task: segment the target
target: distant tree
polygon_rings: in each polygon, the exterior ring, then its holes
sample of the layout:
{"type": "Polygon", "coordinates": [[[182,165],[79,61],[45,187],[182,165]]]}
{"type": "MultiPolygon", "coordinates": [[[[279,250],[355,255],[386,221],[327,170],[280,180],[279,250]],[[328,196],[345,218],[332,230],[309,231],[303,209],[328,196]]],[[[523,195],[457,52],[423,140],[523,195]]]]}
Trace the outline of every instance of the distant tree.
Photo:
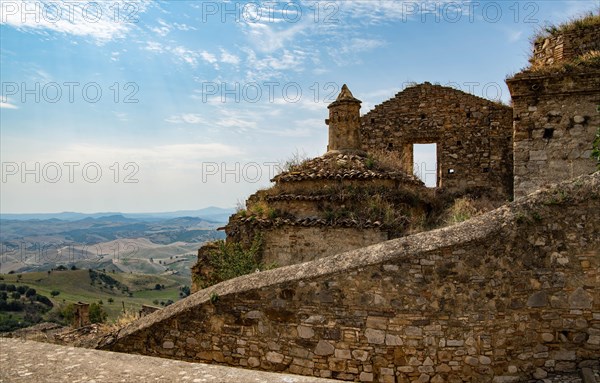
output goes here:
{"type": "Polygon", "coordinates": [[[59,265],[55,270],[60,271],[66,271],[67,269],[68,268],[63,265],[59,265]]]}
{"type": "Polygon", "coordinates": [[[17,281],[19,281],[22,277],[21,273],[20,275],[19,273],[17,276],[17,281]]]}
{"type": "Polygon", "coordinates": [[[102,306],[96,303],[92,303],[89,308],[89,314],[90,322],[93,323],[102,323],[106,320],[107,316],[107,314],[102,307],[102,306]]]}
{"type": "Polygon", "coordinates": [[[167,300],[165,303],[165,307],[170,305],[174,303],[171,299],[167,300]]]}
{"type": "Polygon", "coordinates": [[[52,270],[48,270],[47,273],[49,275],[50,275],[52,270]]]}
{"type": "Polygon", "coordinates": [[[59,315],[67,324],[73,321],[73,320],[75,316],[75,307],[73,303],[69,303],[68,305],[64,306],[59,309],[59,315]]]}
{"type": "Polygon", "coordinates": [[[12,270],[7,273],[9,274],[15,274],[15,272],[16,271],[12,270]]]}
{"type": "Polygon", "coordinates": [[[6,287],[6,291],[11,292],[17,291],[16,290],[16,288],[14,284],[8,284],[6,287]]]}
{"type": "Polygon", "coordinates": [[[114,301],[115,300],[111,297],[110,296],[107,300],[109,304],[112,304],[114,301]]]}
{"type": "Polygon", "coordinates": [[[183,293],[183,296],[186,297],[190,295],[191,291],[189,286],[188,286],[185,285],[180,288],[182,293],[183,293]]]}
{"type": "Polygon", "coordinates": [[[60,293],[60,291],[56,290],[52,290],[51,293],[50,293],[52,297],[55,297],[59,295],[60,293]]]}
{"type": "Polygon", "coordinates": [[[21,298],[21,294],[20,293],[15,291],[16,292],[12,292],[11,297],[12,298],[16,300],[21,298]]]}
{"type": "Polygon", "coordinates": [[[70,270],[74,271],[79,269],[74,265],[72,265],[70,269],[70,270]]]}
{"type": "Polygon", "coordinates": [[[26,292],[29,288],[30,287],[26,285],[23,285],[16,287],[16,291],[20,293],[21,294],[25,294],[26,292]]]}
{"type": "Polygon", "coordinates": [[[35,300],[51,308],[54,306],[51,300],[45,296],[37,294],[35,296],[35,300]]]}
{"type": "Polygon", "coordinates": [[[0,283],[0,291],[4,291],[6,290],[6,286],[8,286],[4,283],[0,283]]]}
{"type": "Polygon", "coordinates": [[[8,299],[8,295],[5,291],[1,291],[3,292],[0,292],[0,299],[6,301],[8,299]]]}
{"type": "Polygon", "coordinates": [[[159,303],[158,299],[154,299],[153,302],[154,305],[158,305],[159,303]]]}
{"type": "Polygon", "coordinates": [[[161,289],[161,285],[157,283],[154,288],[156,290],[160,290],[161,289]]]}
{"type": "Polygon", "coordinates": [[[25,296],[28,298],[35,297],[35,296],[37,293],[36,289],[30,288],[26,291],[25,296]]]}
{"type": "Polygon", "coordinates": [[[99,300],[98,303],[98,304],[103,305],[103,300],[99,300]]]}

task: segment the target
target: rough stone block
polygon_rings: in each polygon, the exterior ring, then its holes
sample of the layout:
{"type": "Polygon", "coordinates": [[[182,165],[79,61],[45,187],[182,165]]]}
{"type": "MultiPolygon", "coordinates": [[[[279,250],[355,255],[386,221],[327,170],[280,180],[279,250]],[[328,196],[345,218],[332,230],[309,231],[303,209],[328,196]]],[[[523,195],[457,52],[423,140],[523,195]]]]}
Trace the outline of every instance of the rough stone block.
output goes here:
{"type": "Polygon", "coordinates": [[[297,327],[298,335],[300,338],[309,339],[307,338],[312,338],[314,335],[315,334],[313,329],[310,327],[300,325],[300,326],[297,327]]]}
{"type": "Polygon", "coordinates": [[[270,351],[272,352],[267,352],[266,357],[266,358],[269,362],[278,364],[283,362],[284,358],[285,358],[284,355],[276,352],[274,352],[270,351]]]}
{"type": "Polygon", "coordinates": [[[368,327],[365,331],[365,335],[369,344],[384,344],[386,335],[384,331],[380,330],[376,330],[369,328],[368,327]]]}
{"type": "Polygon", "coordinates": [[[530,307],[544,307],[548,304],[548,300],[547,293],[544,291],[538,291],[529,296],[528,300],[527,301],[527,306],[530,307]]]}
{"type": "Polygon", "coordinates": [[[592,296],[581,287],[579,287],[570,295],[568,299],[569,303],[569,307],[572,309],[591,309],[593,300],[592,296]]]}
{"type": "Polygon", "coordinates": [[[321,340],[320,340],[317,345],[314,352],[316,355],[325,356],[334,354],[335,348],[335,347],[328,342],[321,340]]]}

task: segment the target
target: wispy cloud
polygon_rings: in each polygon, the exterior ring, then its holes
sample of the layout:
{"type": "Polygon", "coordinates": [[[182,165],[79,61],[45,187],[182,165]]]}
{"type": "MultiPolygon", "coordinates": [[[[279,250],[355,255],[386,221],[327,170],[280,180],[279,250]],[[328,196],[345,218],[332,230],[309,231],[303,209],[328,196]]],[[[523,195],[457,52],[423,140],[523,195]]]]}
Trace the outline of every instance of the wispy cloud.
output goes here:
{"type": "Polygon", "coordinates": [[[163,166],[167,164],[171,166],[184,167],[186,162],[193,161],[199,161],[210,159],[233,157],[244,153],[241,149],[230,145],[219,143],[170,144],[150,147],[118,147],[94,145],[83,143],[71,145],[57,153],[58,156],[65,159],[74,158],[84,161],[91,158],[100,163],[104,162],[109,163],[116,160],[123,161],[131,161],[149,163],[161,163],[163,166]]]}
{"type": "Polygon", "coordinates": [[[230,53],[224,49],[221,49],[221,62],[228,64],[237,65],[241,62],[239,57],[235,55],[230,53]]]}
{"type": "Polygon", "coordinates": [[[405,22],[420,20],[428,15],[430,19],[445,12],[460,12],[462,16],[467,16],[472,8],[469,3],[478,3],[471,0],[460,1],[450,0],[423,0],[419,1],[409,0],[358,0],[348,1],[336,0],[336,14],[339,14],[338,19],[344,19],[348,17],[366,25],[400,21],[405,22]]]}
{"type": "Polygon", "coordinates": [[[206,51],[201,51],[200,54],[203,60],[211,64],[213,64],[217,62],[218,61],[215,55],[206,51]]]}
{"type": "Polygon", "coordinates": [[[109,2],[62,2],[46,0],[25,0],[23,1],[6,1],[0,2],[0,24],[4,24],[25,32],[44,33],[50,31],[75,36],[91,38],[99,44],[103,44],[111,40],[124,37],[136,24],[137,17],[146,11],[151,2],[147,0],[117,0],[109,2]],[[119,9],[123,12],[116,13],[114,9],[119,9]]]}
{"type": "Polygon", "coordinates": [[[201,116],[202,115],[191,113],[184,113],[184,114],[169,116],[165,121],[169,123],[178,124],[204,124],[208,121],[201,116]]]}
{"type": "Polygon", "coordinates": [[[171,51],[175,57],[175,58],[192,66],[192,67],[196,67],[198,63],[197,59],[201,55],[197,52],[188,49],[182,46],[178,46],[171,49],[171,51]]]}
{"type": "Polygon", "coordinates": [[[0,109],[17,109],[19,108],[15,105],[8,102],[8,100],[0,100],[0,109]]]}
{"type": "Polygon", "coordinates": [[[158,21],[158,25],[154,27],[151,27],[150,30],[162,37],[166,36],[170,33],[172,26],[168,24],[164,21],[164,20],[160,19],[158,21]]]}

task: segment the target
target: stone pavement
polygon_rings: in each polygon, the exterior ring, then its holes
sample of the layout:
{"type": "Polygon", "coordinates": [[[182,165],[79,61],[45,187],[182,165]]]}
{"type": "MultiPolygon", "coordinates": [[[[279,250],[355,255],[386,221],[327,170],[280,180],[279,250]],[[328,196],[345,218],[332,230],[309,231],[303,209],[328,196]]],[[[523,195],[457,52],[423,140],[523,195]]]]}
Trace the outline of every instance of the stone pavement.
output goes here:
{"type": "Polygon", "coordinates": [[[174,382],[195,383],[316,383],[338,382],[332,380],[286,374],[273,373],[221,366],[178,361],[160,358],[71,347],[12,338],[0,338],[0,383],[39,382],[50,383],[139,382],[148,383],[159,382],[170,383],[174,382]]]}

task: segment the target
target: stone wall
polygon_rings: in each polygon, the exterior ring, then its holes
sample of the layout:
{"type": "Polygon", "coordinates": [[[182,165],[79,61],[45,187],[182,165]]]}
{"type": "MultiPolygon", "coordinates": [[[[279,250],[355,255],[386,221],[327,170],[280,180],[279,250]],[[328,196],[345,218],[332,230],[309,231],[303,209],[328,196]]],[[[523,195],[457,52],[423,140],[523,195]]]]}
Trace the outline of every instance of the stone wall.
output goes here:
{"type": "Polygon", "coordinates": [[[309,227],[283,226],[263,232],[263,242],[267,244],[263,253],[263,262],[268,265],[274,263],[278,266],[286,266],[322,258],[346,251],[352,250],[388,240],[387,232],[375,228],[371,229],[334,227],[309,227]]]}
{"type": "Polygon", "coordinates": [[[362,117],[361,131],[363,148],[368,151],[377,150],[389,150],[398,151],[405,160],[405,171],[411,174],[413,170],[413,144],[437,143],[438,186],[453,191],[463,191],[469,188],[480,187],[488,188],[507,198],[512,197],[512,108],[450,88],[425,83],[404,90],[391,99],[379,105],[362,117]]]}
{"type": "Polygon", "coordinates": [[[600,71],[595,72],[547,75],[532,73],[523,73],[507,81],[512,95],[514,107],[514,198],[522,197],[548,184],[595,172],[595,161],[591,157],[593,140],[600,123],[600,114],[598,110],[600,103],[600,71]]]}
{"type": "Polygon", "coordinates": [[[534,42],[533,55],[530,61],[532,67],[536,68],[555,65],[565,62],[572,61],[578,57],[592,51],[600,51],[600,27],[594,28],[579,28],[566,32],[539,38],[534,42]]]}
{"type": "Polygon", "coordinates": [[[193,361],[211,362],[272,371],[286,371],[298,374],[368,382],[516,382],[529,377],[542,378],[549,372],[572,370],[579,366],[598,364],[600,350],[600,172],[534,194],[459,225],[406,237],[310,262],[249,275],[215,285],[133,323],[106,340],[102,348],[193,361]]]}

